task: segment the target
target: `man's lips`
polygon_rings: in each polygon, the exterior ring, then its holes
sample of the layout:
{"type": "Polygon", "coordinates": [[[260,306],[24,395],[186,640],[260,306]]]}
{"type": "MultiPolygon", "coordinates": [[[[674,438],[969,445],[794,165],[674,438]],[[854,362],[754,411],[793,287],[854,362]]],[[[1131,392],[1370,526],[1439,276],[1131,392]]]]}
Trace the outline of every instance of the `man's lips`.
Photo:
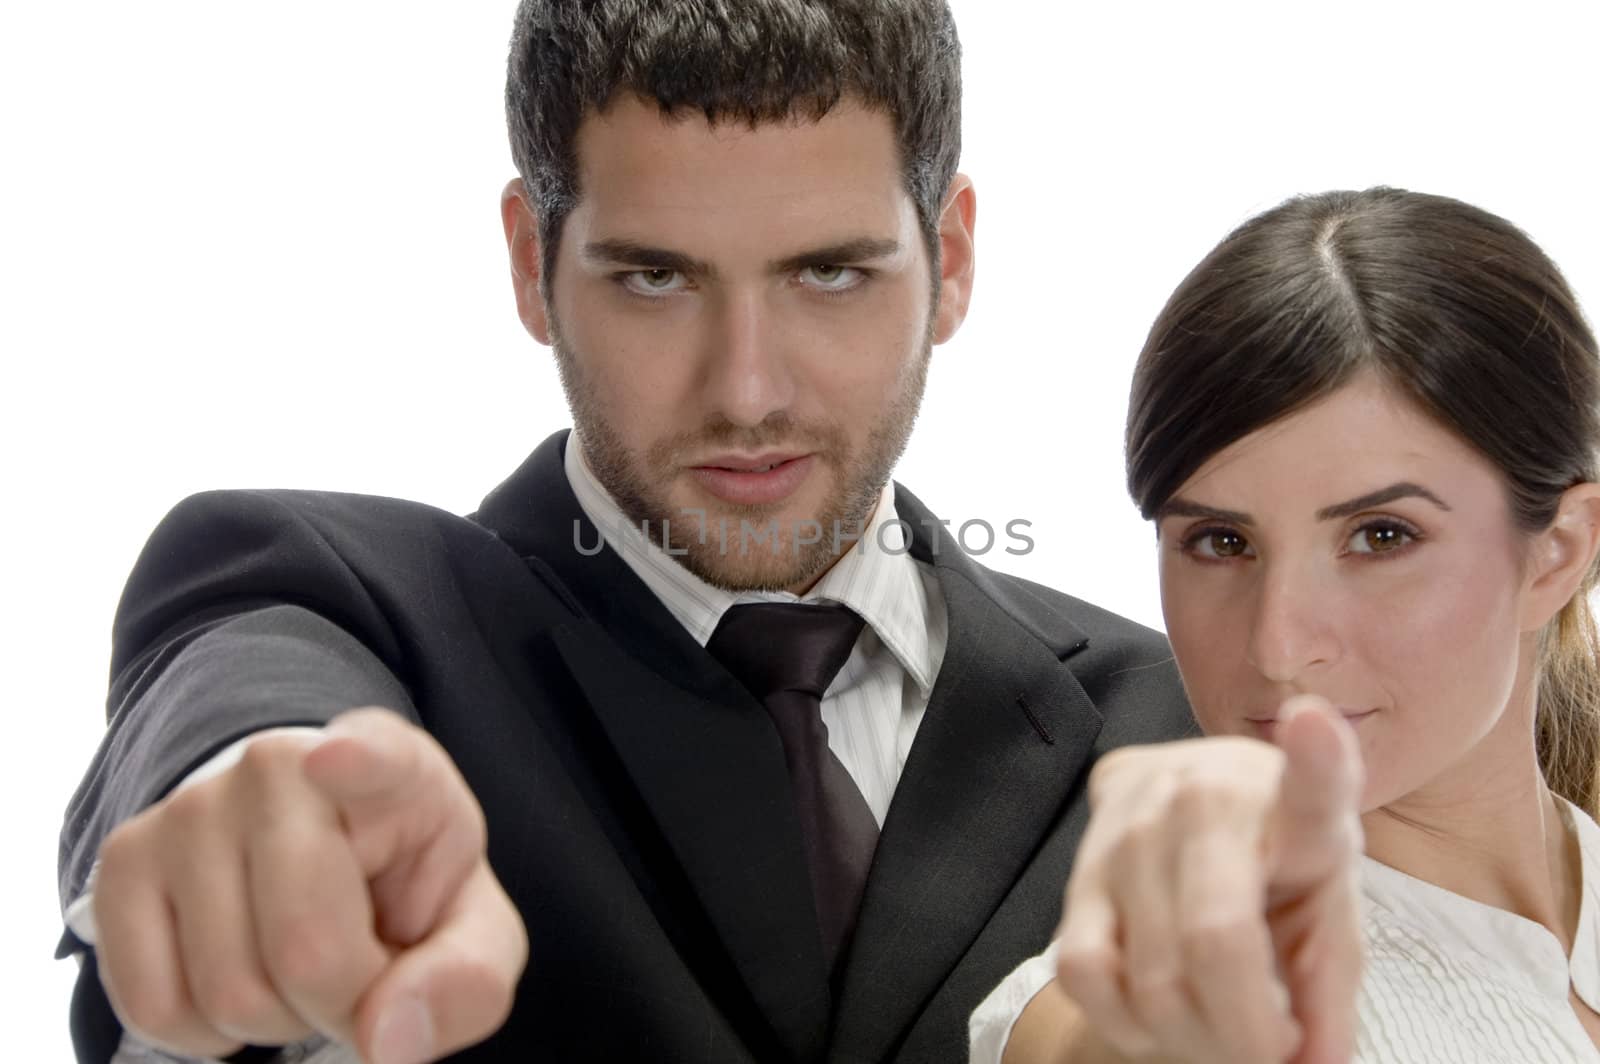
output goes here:
{"type": "Polygon", "coordinates": [[[722,501],[737,505],[769,505],[780,502],[792,495],[806,479],[814,462],[814,455],[783,452],[769,452],[754,455],[732,454],[715,455],[691,467],[690,471],[703,488],[722,501]]]}
{"type": "Polygon", "coordinates": [[[699,469],[710,469],[737,472],[764,472],[783,464],[805,456],[798,452],[763,452],[750,455],[735,453],[728,453],[711,456],[704,460],[696,463],[692,468],[699,469]]]}

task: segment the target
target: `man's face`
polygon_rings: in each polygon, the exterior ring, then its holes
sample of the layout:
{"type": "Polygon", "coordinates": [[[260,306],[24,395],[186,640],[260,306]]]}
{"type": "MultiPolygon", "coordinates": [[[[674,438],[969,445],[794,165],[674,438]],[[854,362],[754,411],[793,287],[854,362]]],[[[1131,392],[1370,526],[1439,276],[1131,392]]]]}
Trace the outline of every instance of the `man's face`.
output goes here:
{"type": "Polygon", "coordinates": [[[723,588],[806,588],[863,527],[908,437],[920,401],[931,345],[952,335],[964,314],[971,267],[972,192],[961,178],[941,243],[946,257],[939,312],[932,310],[929,257],[912,202],[903,186],[893,126],[886,115],[845,103],[819,121],[711,125],[700,115],[665,119],[654,104],[627,96],[583,123],[576,142],[581,198],[564,224],[546,306],[529,306],[526,233],[532,222],[518,194],[507,197],[507,223],[524,320],[537,338],[552,342],[584,452],[594,472],[635,523],[646,521],[656,543],[669,522],[671,546],[694,573],[723,588]]]}

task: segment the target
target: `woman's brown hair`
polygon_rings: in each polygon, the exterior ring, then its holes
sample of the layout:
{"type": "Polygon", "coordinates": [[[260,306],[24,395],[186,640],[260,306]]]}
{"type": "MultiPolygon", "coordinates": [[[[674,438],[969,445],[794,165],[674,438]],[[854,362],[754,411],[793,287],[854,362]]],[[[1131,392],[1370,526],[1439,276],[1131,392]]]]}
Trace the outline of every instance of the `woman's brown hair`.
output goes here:
{"type": "MultiPolygon", "coordinates": [[[[1500,469],[1514,518],[1528,532],[1548,527],[1567,488],[1596,479],[1596,453],[1600,446],[1600,350],[1557,266],[1522,231],[1495,215],[1453,199],[1385,188],[1295,198],[1243,224],[1211,252],[1177,288],[1153,326],[1135,369],[1126,433],[1128,489],[1148,520],[1208,458],[1248,434],[1328,395],[1364,370],[1375,371],[1423,410],[1474,446],[1500,469]]],[[[1600,646],[1588,597],[1597,576],[1593,566],[1582,587],[1546,630],[1541,646],[1537,722],[1539,762],[1552,789],[1594,815],[1600,798],[1600,646]]]]}

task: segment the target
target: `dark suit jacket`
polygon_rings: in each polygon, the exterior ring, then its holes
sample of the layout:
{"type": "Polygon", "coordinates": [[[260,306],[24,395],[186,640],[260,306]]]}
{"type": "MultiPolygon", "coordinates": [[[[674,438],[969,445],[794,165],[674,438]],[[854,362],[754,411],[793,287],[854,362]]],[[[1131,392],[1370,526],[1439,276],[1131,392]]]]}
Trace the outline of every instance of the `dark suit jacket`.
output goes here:
{"type": "MultiPolygon", "coordinates": [[[[1059,917],[1061,891],[1087,814],[1083,784],[1095,755],[1119,744],[1174,738],[1192,728],[1169,651],[1161,636],[1078,600],[980,566],[948,537],[933,539],[931,514],[902,488],[896,506],[915,531],[914,557],[935,564],[949,611],[949,641],[941,671],[885,823],[837,999],[830,995],[780,740],[761,706],[696,643],[611,550],[587,558],[574,547],[597,542],[563,475],[564,433],[546,441],[468,520],[403,500],[308,492],[223,492],[186,499],[156,530],[131,576],[115,623],[109,732],[68,812],[60,866],[63,898],[79,895],[102,837],[235,737],[270,725],[322,722],[351,705],[385,704],[422,723],[453,756],[487,814],[490,860],[530,928],[531,960],[508,1025],[461,1060],[833,1061],[964,1061],[968,1012],[1017,962],[1043,948],[1059,917]]],[[[89,960],[73,1003],[80,1059],[104,1061],[118,1034],[89,960]]]]}

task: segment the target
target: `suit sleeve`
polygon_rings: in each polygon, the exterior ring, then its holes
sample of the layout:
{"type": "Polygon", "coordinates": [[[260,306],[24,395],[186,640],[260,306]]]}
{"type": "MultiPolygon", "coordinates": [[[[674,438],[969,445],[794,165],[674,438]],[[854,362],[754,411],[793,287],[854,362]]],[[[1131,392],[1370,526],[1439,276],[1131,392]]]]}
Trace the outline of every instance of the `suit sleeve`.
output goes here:
{"type": "MultiPolygon", "coordinates": [[[[83,893],[103,837],[117,824],[157,801],[199,765],[240,737],[277,725],[320,725],[355,705],[383,705],[416,720],[397,641],[388,617],[341,549],[329,542],[326,517],[288,494],[221,492],[194,496],[177,506],[153,533],[129,577],[114,622],[107,733],[69,805],[61,838],[58,874],[63,908],[83,893]]],[[[62,955],[80,947],[69,934],[63,941],[62,955]]],[[[80,977],[79,995],[97,990],[80,977]]],[[[93,980],[92,962],[83,971],[93,980]]]]}

